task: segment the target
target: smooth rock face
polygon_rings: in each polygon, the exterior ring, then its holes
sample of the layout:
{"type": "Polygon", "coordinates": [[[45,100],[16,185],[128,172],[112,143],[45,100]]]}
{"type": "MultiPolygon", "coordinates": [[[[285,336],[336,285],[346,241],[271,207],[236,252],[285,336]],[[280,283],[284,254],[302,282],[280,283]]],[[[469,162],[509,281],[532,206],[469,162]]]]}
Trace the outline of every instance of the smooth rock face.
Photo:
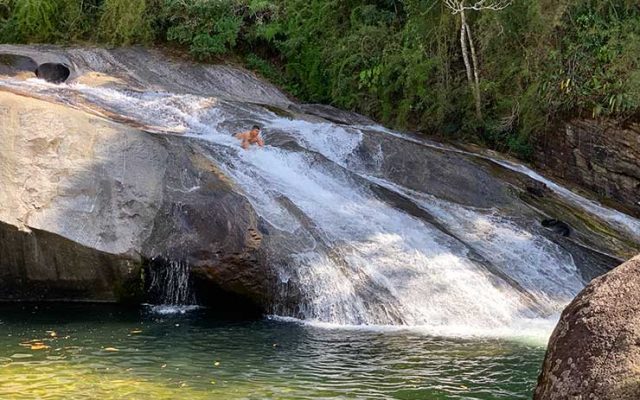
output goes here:
{"type": "Polygon", "coordinates": [[[0,300],[26,300],[30,301],[49,300],[77,300],[136,302],[143,300],[142,293],[140,259],[137,255],[119,255],[102,252],[49,232],[33,229],[28,232],[20,231],[14,226],[0,222],[0,261],[2,265],[0,272],[0,300]]]}
{"type": "Polygon", "coordinates": [[[547,134],[543,137],[538,138],[538,149],[535,153],[538,166],[554,175],[594,191],[605,198],[610,198],[623,204],[640,217],[640,136],[640,124],[635,123],[622,127],[610,122],[578,119],[566,123],[563,129],[547,134]]]}
{"type": "Polygon", "coordinates": [[[542,371],[534,396],[534,400],[588,400],[640,400],[640,255],[603,276],[591,282],[565,310],[550,340],[542,371]]]}
{"type": "Polygon", "coordinates": [[[257,219],[248,202],[204,155],[199,140],[150,134],[66,107],[0,91],[0,222],[0,265],[0,298],[29,300],[60,299],[113,301],[134,297],[140,285],[140,270],[145,260],[159,257],[190,262],[196,274],[209,282],[208,290],[220,289],[232,293],[236,292],[260,305],[265,305],[269,290],[270,271],[262,269],[265,264],[257,262],[262,236],[257,227],[257,219]],[[231,265],[248,273],[235,275],[228,272],[231,265]]]}
{"type": "Polygon", "coordinates": [[[0,54],[0,74],[4,75],[15,76],[23,73],[32,74],[34,73],[38,66],[36,62],[29,57],[21,55],[9,54],[0,54]]]}
{"type": "Polygon", "coordinates": [[[0,57],[9,54],[13,57],[19,56],[31,59],[38,65],[46,63],[63,64],[71,69],[69,80],[80,78],[80,82],[87,79],[91,85],[101,81],[107,76],[111,84],[119,84],[128,89],[160,90],[178,93],[212,96],[253,103],[263,104],[286,108],[294,104],[282,92],[273,86],[259,79],[249,71],[225,65],[212,65],[184,61],[150,49],[138,48],[107,49],[93,48],[64,48],[53,46],[0,45],[0,57]]]}

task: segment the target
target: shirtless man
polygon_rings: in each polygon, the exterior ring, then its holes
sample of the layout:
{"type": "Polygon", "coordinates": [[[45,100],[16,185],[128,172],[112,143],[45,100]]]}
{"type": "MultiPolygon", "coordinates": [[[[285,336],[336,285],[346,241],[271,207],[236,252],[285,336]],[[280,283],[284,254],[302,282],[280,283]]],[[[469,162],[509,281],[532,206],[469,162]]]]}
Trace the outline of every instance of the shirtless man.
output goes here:
{"type": "Polygon", "coordinates": [[[260,131],[261,129],[258,125],[254,125],[250,131],[235,134],[235,137],[241,140],[241,145],[243,149],[248,149],[252,144],[256,144],[261,147],[264,147],[264,142],[260,135],[260,131]]]}

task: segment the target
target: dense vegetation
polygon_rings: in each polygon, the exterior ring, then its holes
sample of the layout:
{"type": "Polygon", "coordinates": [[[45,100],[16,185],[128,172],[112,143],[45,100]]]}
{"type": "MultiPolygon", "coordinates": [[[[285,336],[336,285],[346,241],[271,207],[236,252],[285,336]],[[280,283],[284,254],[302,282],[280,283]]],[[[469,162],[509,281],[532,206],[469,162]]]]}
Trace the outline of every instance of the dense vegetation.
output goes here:
{"type": "Polygon", "coordinates": [[[461,55],[459,35],[460,21],[439,0],[49,0],[0,0],[0,39],[4,42],[94,42],[116,45],[139,43],[172,43],[185,48],[197,59],[206,60],[232,56],[241,58],[247,64],[303,100],[328,103],[367,114],[389,125],[484,142],[490,146],[526,157],[530,154],[534,134],[550,128],[557,121],[570,115],[607,116],[623,119],[637,116],[640,109],[640,6],[637,0],[516,0],[504,10],[467,13],[478,51],[483,114],[482,120],[476,117],[461,55]]]}

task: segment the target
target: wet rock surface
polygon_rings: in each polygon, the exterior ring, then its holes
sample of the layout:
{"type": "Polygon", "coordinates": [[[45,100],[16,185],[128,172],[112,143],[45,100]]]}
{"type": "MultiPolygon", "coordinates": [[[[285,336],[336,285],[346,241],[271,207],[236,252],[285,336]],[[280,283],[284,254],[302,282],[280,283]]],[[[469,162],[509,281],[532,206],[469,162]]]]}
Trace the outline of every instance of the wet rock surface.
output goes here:
{"type": "Polygon", "coordinates": [[[535,400],[593,399],[604,400],[640,400],[640,255],[603,276],[592,281],[564,311],[560,320],[550,340],[543,367],[534,396],[535,400]]]}
{"type": "MultiPolygon", "coordinates": [[[[404,323],[403,304],[384,284],[352,264],[352,255],[372,240],[398,236],[400,245],[436,235],[445,254],[456,254],[515,295],[523,305],[546,317],[556,309],[534,298],[539,289],[529,282],[527,268],[544,270],[540,280],[557,271],[534,256],[527,260],[536,266],[511,265],[486,249],[484,242],[508,232],[521,236],[523,255],[532,249],[559,257],[563,274],[568,270],[578,291],[584,282],[609,270],[625,256],[638,252],[637,238],[564,200],[542,183],[482,157],[373,127],[366,118],[320,105],[297,106],[275,88],[240,68],[194,64],[143,49],[66,49],[37,46],[0,46],[0,51],[31,58],[36,64],[55,63],[70,66],[69,85],[48,85],[41,82],[3,81],[0,96],[0,205],[0,221],[7,225],[4,238],[13,245],[0,246],[0,266],[13,259],[2,281],[8,283],[0,297],[19,298],[39,287],[43,298],[86,300],[122,300],[121,282],[137,282],[151,260],[165,260],[159,265],[188,264],[198,300],[215,304],[244,303],[255,310],[305,318],[320,298],[332,303],[331,295],[308,288],[331,281],[334,275],[359,275],[335,293],[365,300],[358,315],[345,318],[351,302],[340,303],[347,311],[328,309],[329,319],[336,315],[351,323],[404,323]],[[59,246],[79,247],[89,255],[70,259],[66,275],[81,275],[87,290],[75,291],[75,283],[53,273],[43,286],[25,271],[34,262],[40,269],[64,263],[51,252],[40,251],[38,261],[26,252],[24,244],[45,233],[60,238],[59,246]],[[330,205],[315,198],[316,192],[331,197],[323,184],[341,191],[336,201],[364,205],[376,223],[375,230],[346,213],[348,221],[336,220],[330,205]],[[263,125],[268,145],[264,152],[243,153],[230,135],[256,123],[263,125]],[[544,228],[539,221],[556,218],[570,227],[570,236],[544,228]],[[317,277],[312,269],[328,265],[336,266],[331,276],[317,277]],[[408,237],[395,220],[401,218],[417,228],[408,237]],[[297,180],[319,186],[312,195],[297,180]]],[[[386,251],[385,245],[375,245],[365,251],[386,251]]],[[[433,248],[418,247],[427,259],[433,248]]],[[[509,254],[519,264],[522,257],[509,254]]]]}
{"type": "Polygon", "coordinates": [[[97,75],[110,77],[108,83],[113,86],[136,90],[160,90],[178,93],[223,97],[253,103],[275,106],[285,109],[293,103],[277,88],[257,78],[255,74],[243,69],[227,65],[216,65],[196,63],[176,57],[172,57],[155,50],[140,48],[119,48],[110,50],[97,48],[64,48],[53,46],[26,46],[0,45],[0,56],[7,54],[30,58],[38,65],[48,63],[65,65],[72,70],[68,78],[71,82],[81,77],[94,76],[86,79],[90,85],[97,75]]]}

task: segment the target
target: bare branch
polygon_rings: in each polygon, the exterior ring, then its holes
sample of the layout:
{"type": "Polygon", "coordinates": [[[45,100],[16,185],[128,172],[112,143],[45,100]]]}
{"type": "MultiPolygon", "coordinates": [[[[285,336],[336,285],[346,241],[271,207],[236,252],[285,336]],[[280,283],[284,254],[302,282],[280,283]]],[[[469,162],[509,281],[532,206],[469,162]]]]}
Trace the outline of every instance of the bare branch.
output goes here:
{"type": "Polygon", "coordinates": [[[444,0],[445,5],[451,10],[453,14],[457,14],[465,10],[473,10],[477,11],[488,10],[497,11],[505,9],[513,3],[513,0],[477,0],[471,4],[466,4],[465,0],[444,0]]]}

